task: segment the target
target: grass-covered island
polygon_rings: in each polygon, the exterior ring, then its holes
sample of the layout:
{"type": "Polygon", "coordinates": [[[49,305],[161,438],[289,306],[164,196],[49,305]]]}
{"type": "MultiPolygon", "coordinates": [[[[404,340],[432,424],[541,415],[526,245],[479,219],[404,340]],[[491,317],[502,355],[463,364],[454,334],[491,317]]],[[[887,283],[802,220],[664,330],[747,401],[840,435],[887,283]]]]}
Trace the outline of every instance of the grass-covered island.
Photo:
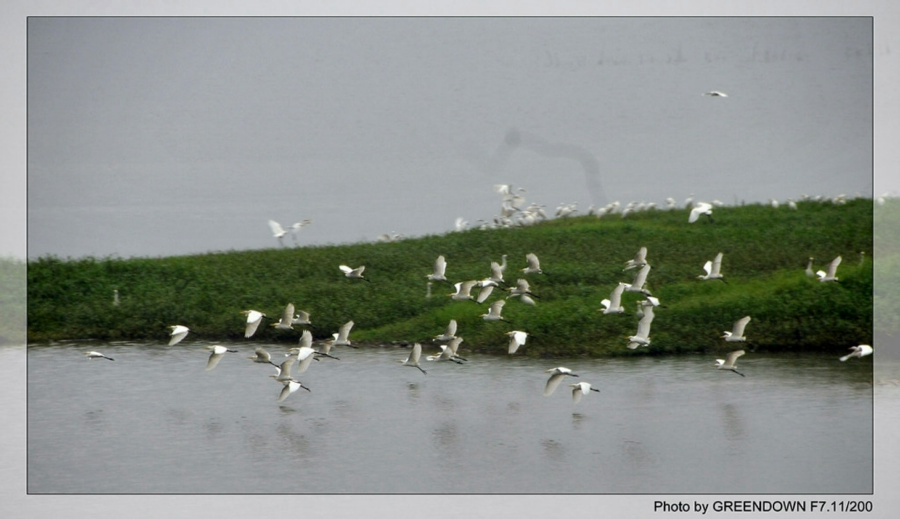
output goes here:
{"type": "MultiPolygon", "coordinates": [[[[310,313],[316,339],[327,339],[346,320],[356,322],[350,337],[355,345],[426,341],[442,332],[451,318],[458,320],[463,351],[506,353],[509,330],[523,330],[532,335],[516,355],[535,356],[649,354],[735,350],[720,337],[737,318],[753,316],[746,330],[749,351],[845,351],[848,346],[873,341],[873,200],[858,198],[843,203],[800,201],[797,210],[760,204],[715,208],[713,222],[704,218],[689,225],[687,209],[648,210],[630,214],[557,218],[529,226],[458,232],[387,242],[223,252],[164,258],[61,259],[49,256],[28,262],[28,342],[43,342],[67,339],[136,340],[166,341],[169,325],[184,324],[192,330],[186,341],[197,339],[240,342],[295,341],[300,333],[264,326],[250,339],[243,339],[244,309],[257,309],[276,321],[287,302],[310,313]],[[488,278],[490,261],[500,262],[503,254],[508,256],[507,283],[526,276],[538,298],[531,307],[511,297],[502,312],[511,323],[483,321],[488,305],[449,299],[452,285],[434,281],[429,291],[426,279],[438,254],[446,257],[450,282],[488,278]],[[649,347],[628,350],[625,337],[636,333],[638,318],[635,313],[641,294],[624,293],[625,313],[605,315],[597,310],[619,282],[631,282],[638,269],[622,270],[642,245],[648,248],[647,260],[652,266],[646,287],[666,306],[656,309],[649,347]],[[813,270],[824,269],[838,254],[844,259],[837,271],[839,282],[823,283],[805,274],[808,258],[814,257],[813,270]],[[698,279],[705,262],[723,251],[722,273],[727,281],[698,279]],[[527,252],[538,254],[544,274],[521,274],[527,252]],[[365,266],[365,280],[345,278],[339,265],[365,266]]],[[[496,289],[487,303],[508,294],[496,289]]]]}

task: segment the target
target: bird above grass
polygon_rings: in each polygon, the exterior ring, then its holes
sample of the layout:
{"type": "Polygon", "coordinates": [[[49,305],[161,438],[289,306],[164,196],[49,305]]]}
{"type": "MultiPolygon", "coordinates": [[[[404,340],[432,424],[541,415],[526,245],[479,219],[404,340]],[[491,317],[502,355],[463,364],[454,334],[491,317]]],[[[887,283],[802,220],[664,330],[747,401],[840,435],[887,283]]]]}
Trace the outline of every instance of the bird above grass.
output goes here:
{"type": "Polygon", "coordinates": [[[744,335],[745,327],[751,320],[751,316],[746,316],[734,322],[733,327],[731,331],[724,331],[722,337],[727,342],[746,342],[746,338],[744,335]]]}
{"type": "Polygon", "coordinates": [[[363,273],[366,267],[362,266],[356,268],[352,268],[346,265],[340,265],[339,269],[344,273],[345,277],[353,279],[362,279],[366,281],[371,281],[367,278],[363,277],[363,273]]]}
{"type": "Polygon", "coordinates": [[[698,275],[697,278],[703,280],[718,279],[726,283],[728,283],[720,271],[723,257],[723,253],[719,252],[712,261],[708,261],[704,264],[703,268],[706,273],[705,275],[698,275]]]}
{"type": "Polygon", "coordinates": [[[827,271],[820,270],[816,273],[820,282],[836,282],[840,279],[836,275],[836,271],[842,259],[841,256],[837,256],[829,265],[827,268],[827,271]]]}

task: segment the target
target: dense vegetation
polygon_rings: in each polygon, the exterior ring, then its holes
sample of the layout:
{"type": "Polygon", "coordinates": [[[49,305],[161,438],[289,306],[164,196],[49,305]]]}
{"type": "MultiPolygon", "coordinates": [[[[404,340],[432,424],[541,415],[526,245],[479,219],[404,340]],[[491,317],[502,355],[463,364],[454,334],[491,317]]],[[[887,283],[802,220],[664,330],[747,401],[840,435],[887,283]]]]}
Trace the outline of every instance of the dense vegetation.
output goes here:
{"type": "MultiPolygon", "coordinates": [[[[356,322],[350,337],[356,344],[425,341],[442,332],[450,318],[458,319],[463,350],[501,353],[506,351],[507,331],[519,328],[532,334],[520,352],[530,356],[642,354],[713,351],[729,348],[720,337],[738,317],[753,316],[746,332],[751,349],[804,350],[840,349],[873,339],[873,208],[871,199],[853,199],[842,205],[810,201],[798,203],[798,211],[761,205],[715,208],[713,223],[705,220],[688,225],[686,210],[652,210],[621,216],[558,218],[528,227],[457,232],[392,242],[224,252],[182,257],[81,259],[41,258],[28,263],[28,341],[44,341],[77,338],[167,340],[167,325],[182,324],[191,327],[190,339],[244,341],[242,310],[254,308],[277,320],[286,302],[311,313],[316,339],[325,339],[348,319],[356,322]],[[453,281],[487,278],[490,263],[508,254],[507,282],[514,283],[529,251],[538,254],[544,273],[526,276],[539,299],[534,307],[509,298],[502,314],[512,323],[482,321],[487,305],[449,299],[450,284],[433,283],[431,297],[426,297],[426,277],[439,253],[448,259],[447,277],[453,281]],[[624,263],[642,246],[648,247],[648,287],[667,307],[657,309],[649,348],[627,350],[625,337],[635,333],[638,318],[633,314],[640,294],[624,294],[625,314],[602,315],[599,304],[620,281],[631,282],[636,269],[623,272],[624,263]],[[837,254],[843,256],[838,283],[821,283],[804,275],[807,259],[815,256],[814,270],[823,269],[837,254]],[[722,271],[728,282],[696,279],[704,263],[720,251],[724,253],[722,271]],[[364,266],[369,282],[344,278],[337,265],[364,266]],[[118,290],[120,304],[113,305],[113,290],[118,290]]],[[[296,340],[297,334],[264,326],[249,342],[296,340]]],[[[489,302],[506,294],[496,289],[489,302]]]]}
{"type": "Polygon", "coordinates": [[[26,265],[24,261],[3,257],[0,261],[0,345],[9,344],[22,344],[25,340],[25,330],[26,316],[25,308],[26,286],[26,265]]]}

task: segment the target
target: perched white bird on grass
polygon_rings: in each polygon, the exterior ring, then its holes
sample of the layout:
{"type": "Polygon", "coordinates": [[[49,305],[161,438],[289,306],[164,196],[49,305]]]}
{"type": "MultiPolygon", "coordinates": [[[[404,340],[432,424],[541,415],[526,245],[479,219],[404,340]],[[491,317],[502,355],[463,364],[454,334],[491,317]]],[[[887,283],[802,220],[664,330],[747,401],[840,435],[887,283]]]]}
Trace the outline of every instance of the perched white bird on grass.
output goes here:
{"type": "Polygon", "coordinates": [[[746,316],[734,322],[732,331],[724,331],[722,338],[724,338],[726,342],[746,342],[746,338],[744,335],[745,326],[750,322],[751,318],[750,316],[746,316]]]}
{"type": "Polygon", "coordinates": [[[114,359],[106,356],[103,354],[99,352],[95,351],[88,351],[83,354],[89,359],[103,358],[109,360],[113,361],[114,359]]]}
{"type": "Polygon", "coordinates": [[[344,273],[345,277],[353,279],[362,279],[367,281],[371,281],[367,278],[363,277],[363,272],[366,267],[362,266],[356,268],[352,268],[346,265],[340,265],[339,269],[344,273]]]}
{"type": "Polygon", "coordinates": [[[241,313],[247,316],[244,337],[249,339],[256,331],[262,320],[266,315],[263,313],[252,309],[243,311],[241,313]]]}
{"type": "Polygon", "coordinates": [[[590,383],[586,382],[578,382],[580,383],[571,384],[569,386],[573,388],[572,393],[573,401],[576,405],[579,402],[583,395],[587,395],[592,391],[600,393],[600,390],[592,387],[590,383]]]}
{"type": "Polygon", "coordinates": [[[627,285],[627,284],[620,282],[612,291],[608,299],[603,299],[601,302],[604,308],[600,311],[604,314],[623,313],[625,311],[621,304],[621,297],[627,285]]]}
{"type": "Polygon", "coordinates": [[[510,322],[501,316],[502,309],[505,303],[505,300],[501,299],[496,301],[490,305],[488,313],[484,314],[480,314],[482,318],[487,321],[499,321],[510,322]]]}
{"type": "Polygon", "coordinates": [[[713,221],[712,216],[712,210],[713,206],[711,204],[704,202],[698,202],[691,210],[688,221],[689,223],[693,223],[697,221],[701,215],[706,215],[711,223],[713,221]]]}
{"type": "Polygon", "coordinates": [[[542,274],[543,272],[540,267],[540,263],[538,257],[533,253],[526,254],[526,259],[528,266],[520,270],[525,274],[542,274]]]}
{"type": "Polygon", "coordinates": [[[402,365],[407,366],[414,367],[420,370],[424,374],[428,374],[425,370],[419,366],[419,362],[421,355],[422,348],[420,343],[416,342],[413,347],[409,355],[406,360],[400,361],[402,365]]]}
{"type": "Polygon", "coordinates": [[[841,256],[837,256],[829,265],[827,268],[827,272],[820,270],[816,273],[820,282],[834,282],[838,281],[838,277],[836,275],[836,271],[842,259],[841,256]]]}
{"type": "Polygon", "coordinates": [[[172,325],[168,327],[171,331],[170,335],[170,339],[168,343],[169,346],[175,345],[186,337],[189,332],[189,328],[185,326],[181,325],[172,325]]]}
{"type": "Polygon", "coordinates": [[[715,368],[722,370],[729,370],[742,376],[746,376],[737,370],[735,365],[737,358],[745,354],[745,350],[737,350],[731,352],[727,354],[726,359],[716,359],[715,368]]]}
{"type": "Polygon", "coordinates": [[[623,271],[638,267],[642,267],[647,264],[646,257],[647,251],[647,247],[641,247],[633,259],[626,261],[626,265],[623,271]]]}
{"type": "Polygon", "coordinates": [[[697,278],[703,280],[718,279],[726,283],[727,283],[720,271],[723,257],[723,253],[719,252],[712,261],[708,261],[704,264],[703,268],[706,273],[705,275],[698,275],[697,278]]]}
{"type": "Polygon", "coordinates": [[[443,255],[439,255],[436,259],[434,263],[433,270],[432,274],[428,274],[426,278],[431,281],[443,281],[448,282],[445,276],[446,266],[447,268],[447,263],[443,255]]]}
{"type": "Polygon", "coordinates": [[[578,377],[578,375],[572,372],[569,368],[563,367],[557,367],[546,370],[545,373],[550,373],[551,375],[547,381],[543,392],[543,396],[548,396],[552,394],[561,383],[566,376],[578,377]]]}
{"type": "Polygon", "coordinates": [[[869,355],[873,353],[873,348],[869,345],[862,344],[864,345],[851,346],[853,347],[848,348],[853,351],[849,354],[841,357],[838,359],[843,362],[853,357],[861,357],[869,355]]]}
{"type": "Polygon", "coordinates": [[[519,347],[524,345],[526,341],[528,335],[525,331],[514,330],[505,333],[510,337],[508,345],[508,354],[515,354],[519,347]]]}
{"type": "Polygon", "coordinates": [[[224,346],[218,345],[210,345],[203,348],[211,351],[205,370],[210,371],[216,367],[224,353],[228,352],[235,353],[238,351],[236,350],[231,350],[224,346]]]}

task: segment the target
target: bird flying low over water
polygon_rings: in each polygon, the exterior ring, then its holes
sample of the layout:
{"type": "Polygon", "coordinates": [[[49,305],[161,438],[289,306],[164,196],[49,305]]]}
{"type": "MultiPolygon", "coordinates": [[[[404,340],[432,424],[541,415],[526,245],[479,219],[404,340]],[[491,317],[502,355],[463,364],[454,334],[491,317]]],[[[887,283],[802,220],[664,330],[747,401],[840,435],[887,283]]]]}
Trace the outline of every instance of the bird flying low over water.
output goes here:
{"type": "Polygon", "coordinates": [[[252,309],[243,311],[241,313],[247,315],[244,337],[249,338],[255,333],[262,320],[266,315],[263,313],[252,309]]]}
{"type": "Polygon", "coordinates": [[[545,371],[545,373],[550,373],[551,375],[547,381],[543,392],[543,396],[548,396],[552,394],[561,383],[566,376],[578,377],[579,375],[573,373],[571,369],[559,366],[561,367],[552,368],[545,371]]]}
{"type": "Polygon", "coordinates": [[[729,96],[725,93],[721,91],[715,90],[710,90],[712,91],[705,92],[701,95],[707,96],[714,97],[727,97],[729,96]]]}
{"type": "Polygon", "coordinates": [[[339,269],[344,273],[345,277],[353,279],[362,279],[368,281],[370,279],[363,277],[363,272],[366,267],[362,266],[356,268],[352,268],[346,265],[340,265],[339,269]]]}
{"type": "Polygon", "coordinates": [[[224,353],[228,352],[235,353],[238,351],[236,350],[232,350],[220,345],[212,345],[204,347],[211,352],[205,370],[210,371],[216,367],[224,353]]]}
{"type": "Polygon", "coordinates": [[[722,370],[729,370],[742,376],[746,376],[737,370],[735,365],[737,358],[745,354],[745,350],[737,350],[731,352],[727,354],[726,359],[716,359],[715,368],[722,370]]]}
{"type": "Polygon", "coordinates": [[[331,344],[333,346],[348,346],[354,348],[351,343],[349,339],[349,334],[351,330],[354,325],[354,321],[350,320],[342,325],[337,333],[333,334],[334,339],[331,344]]]}
{"type": "Polygon", "coordinates": [[[829,265],[827,268],[827,272],[820,270],[816,273],[820,282],[834,282],[838,281],[838,277],[836,275],[836,271],[842,259],[841,256],[837,256],[829,265]]]}
{"type": "Polygon", "coordinates": [[[294,315],[291,324],[294,325],[306,325],[315,328],[312,324],[310,320],[310,314],[307,312],[302,310],[298,310],[296,315],[294,315]]]}
{"type": "Polygon", "coordinates": [[[255,355],[248,356],[248,359],[252,360],[257,363],[267,363],[277,367],[279,365],[271,361],[271,355],[265,349],[261,348],[255,348],[255,355]]]}
{"type": "Polygon", "coordinates": [[[508,345],[508,354],[515,354],[519,347],[524,345],[526,341],[528,335],[525,331],[514,330],[506,333],[510,338],[508,345]]]}
{"type": "Polygon", "coordinates": [[[572,391],[573,403],[577,404],[583,396],[588,394],[592,391],[600,393],[600,390],[592,387],[590,383],[586,382],[579,382],[574,384],[569,384],[573,389],[572,391]]]}
{"type": "Polygon", "coordinates": [[[861,357],[873,354],[873,348],[869,345],[861,344],[863,345],[859,345],[850,347],[851,353],[846,355],[839,358],[840,361],[844,362],[851,358],[856,357],[861,357]]]}
{"type": "Polygon", "coordinates": [[[400,361],[402,365],[407,366],[414,367],[420,370],[424,374],[428,374],[424,369],[420,367],[419,362],[421,355],[422,349],[421,344],[417,342],[418,343],[414,343],[413,347],[408,357],[404,360],[400,361]]]}
{"type": "Polygon", "coordinates": [[[188,327],[181,325],[172,325],[168,327],[171,331],[170,336],[171,337],[168,343],[169,346],[175,345],[186,337],[189,331],[188,327]]]}
{"type": "Polygon", "coordinates": [[[88,351],[83,354],[89,359],[103,358],[112,361],[115,359],[108,357],[101,353],[96,351],[88,351]]]}

